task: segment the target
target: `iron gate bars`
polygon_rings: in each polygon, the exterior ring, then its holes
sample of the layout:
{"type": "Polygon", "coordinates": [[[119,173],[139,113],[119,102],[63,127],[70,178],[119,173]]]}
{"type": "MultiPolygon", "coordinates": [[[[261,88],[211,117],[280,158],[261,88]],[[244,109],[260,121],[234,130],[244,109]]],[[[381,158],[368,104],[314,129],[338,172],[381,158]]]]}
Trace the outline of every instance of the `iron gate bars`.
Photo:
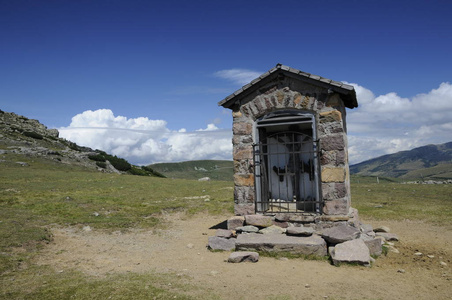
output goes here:
{"type": "Polygon", "coordinates": [[[255,201],[256,212],[261,213],[282,213],[311,212],[320,213],[321,207],[321,202],[319,190],[318,151],[318,141],[314,141],[311,136],[299,132],[289,131],[283,131],[268,136],[263,140],[258,143],[253,145],[253,150],[255,166],[254,170],[256,194],[255,201]]]}

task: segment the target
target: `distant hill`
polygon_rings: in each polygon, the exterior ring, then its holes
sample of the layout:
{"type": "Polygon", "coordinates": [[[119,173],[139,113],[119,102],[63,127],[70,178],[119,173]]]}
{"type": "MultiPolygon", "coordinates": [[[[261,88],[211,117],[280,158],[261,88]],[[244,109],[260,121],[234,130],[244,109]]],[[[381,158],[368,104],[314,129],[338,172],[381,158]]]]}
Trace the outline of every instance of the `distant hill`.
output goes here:
{"type": "Polygon", "coordinates": [[[428,145],[420,147],[407,151],[403,151],[392,154],[382,156],[372,159],[350,166],[350,173],[365,176],[374,176],[389,177],[407,179],[426,179],[437,180],[452,179],[452,142],[436,145],[428,145]]]}
{"type": "Polygon", "coordinates": [[[65,139],[59,137],[59,132],[55,129],[49,129],[37,120],[30,119],[16,114],[7,112],[0,110],[0,163],[18,163],[24,166],[34,163],[44,163],[50,166],[53,164],[62,164],[74,166],[90,170],[111,173],[125,173],[135,175],[165,177],[151,168],[135,166],[129,163],[124,159],[114,156],[99,150],[94,150],[88,147],[82,147],[65,139]]]}
{"type": "Polygon", "coordinates": [[[150,165],[149,167],[169,178],[192,179],[198,179],[208,177],[213,180],[233,181],[233,161],[213,160],[199,160],[197,161],[191,161],[175,163],[159,163],[150,165]]]}

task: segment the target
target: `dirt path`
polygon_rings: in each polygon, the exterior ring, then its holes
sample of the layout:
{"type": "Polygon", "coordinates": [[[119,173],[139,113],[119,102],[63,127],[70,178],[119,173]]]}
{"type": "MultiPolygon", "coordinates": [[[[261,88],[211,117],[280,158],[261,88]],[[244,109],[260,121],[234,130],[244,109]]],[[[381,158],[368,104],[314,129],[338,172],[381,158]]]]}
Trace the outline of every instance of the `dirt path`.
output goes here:
{"type": "Polygon", "coordinates": [[[154,271],[160,273],[168,272],[187,275],[192,284],[201,286],[218,294],[224,299],[263,299],[276,296],[284,296],[288,299],[414,299],[450,299],[452,293],[452,231],[418,222],[397,222],[391,221],[375,223],[369,222],[374,225],[388,225],[402,240],[395,245],[400,254],[390,253],[385,257],[379,258],[372,268],[349,266],[334,267],[325,261],[310,261],[299,259],[286,260],[264,257],[257,263],[231,264],[224,262],[230,254],[225,252],[211,252],[206,249],[207,237],[214,235],[215,230],[209,228],[225,220],[227,217],[198,217],[186,219],[175,216],[170,216],[172,224],[168,230],[146,231],[138,231],[108,234],[96,231],[85,231],[74,228],[53,229],[54,241],[47,246],[38,260],[39,264],[52,265],[57,271],[74,268],[92,276],[103,276],[110,273],[154,271]],[[424,256],[415,256],[414,252],[422,252],[424,256]],[[441,266],[440,261],[446,262],[448,266],[441,266]],[[404,273],[397,272],[404,268],[404,273]],[[426,257],[433,254],[433,258],[426,257]]]}

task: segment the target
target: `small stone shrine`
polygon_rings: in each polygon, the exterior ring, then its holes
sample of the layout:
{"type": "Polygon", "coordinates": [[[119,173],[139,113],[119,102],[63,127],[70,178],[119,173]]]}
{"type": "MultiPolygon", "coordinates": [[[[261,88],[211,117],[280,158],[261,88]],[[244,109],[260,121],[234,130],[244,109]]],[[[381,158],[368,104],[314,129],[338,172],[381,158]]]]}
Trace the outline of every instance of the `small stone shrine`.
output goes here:
{"type": "Polygon", "coordinates": [[[233,111],[233,142],[235,215],[240,215],[276,213],[287,213],[308,216],[347,216],[350,212],[350,192],[346,129],[346,108],[356,108],[358,104],[353,86],[327,79],[278,64],[278,65],[224,99],[218,104],[233,111]]]}
{"type": "Polygon", "coordinates": [[[217,232],[216,236],[208,238],[210,249],[252,251],[282,251],[305,255],[323,256],[330,255],[334,263],[353,262],[369,265],[372,255],[380,255],[385,237],[377,237],[371,226],[360,223],[357,210],[351,207],[349,168],[347,148],[346,108],[352,109],[358,106],[355,90],[352,86],[278,64],[270,70],[221,101],[218,104],[233,111],[233,143],[235,216],[227,220],[228,230],[217,232]]]}

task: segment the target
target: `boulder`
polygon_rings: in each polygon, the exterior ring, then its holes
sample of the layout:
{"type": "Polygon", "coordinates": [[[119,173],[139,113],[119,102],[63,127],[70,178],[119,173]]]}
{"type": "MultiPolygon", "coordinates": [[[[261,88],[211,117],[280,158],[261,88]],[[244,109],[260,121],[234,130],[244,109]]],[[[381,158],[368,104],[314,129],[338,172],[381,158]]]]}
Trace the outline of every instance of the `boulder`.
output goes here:
{"type": "Polygon", "coordinates": [[[245,221],[247,225],[251,225],[259,227],[269,227],[273,225],[272,218],[268,216],[258,215],[246,215],[245,217],[245,221]]]}
{"type": "Polygon", "coordinates": [[[236,247],[237,250],[241,250],[250,251],[254,250],[258,251],[275,252],[289,252],[295,254],[299,254],[320,256],[326,256],[327,254],[326,242],[319,236],[315,235],[308,237],[301,237],[289,236],[281,234],[256,234],[250,233],[237,236],[236,247]]]}
{"type": "Polygon", "coordinates": [[[297,227],[293,226],[287,228],[286,233],[287,235],[300,236],[310,236],[314,233],[314,229],[310,227],[297,227]]]}
{"type": "Polygon", "coordinates": [[[245,221],[245,218],[242,216],[235,216],[233,217],[228,219],[227,222],[227,228],[230,230],[235,230],[239,227],[243,226],[245,221]]]}
{"type": "Polygon", "coordinates": [[[335,244],[342,243],[351,240],[356,239],[359,235],[360,231],[356,228],[348,225],[339,225],[323,230],[323,231],[321,235],[328,243],[335,244]]]}
{"type": "Polygon", "coordinates": [[[220,237],[213,236],[208,238],[208,247],[213,250],[220,250],[227,251],[234,250],[236,246],[236,239],[228,239],[220,237]]]}
{"type": "Polygon", "coordinates": [[[228,262],[233,263],[250,262],[254,262],[252,263],[258,262],[259,258],[259,254],[257,252],[243,251],[237,251],[239,252],[235,252],[231,253],[228,259],[228,262]]]}
{"type": "Polygon", "coordinates": [[[362,239],[356,239],[348,241],[343,243],[337,244],[331,252],[331,256],[334,265],[338,265],[342,263],[356,263],[362,265],[370,265],[371,258],[369,250],[365,243],[362,239]]]}

